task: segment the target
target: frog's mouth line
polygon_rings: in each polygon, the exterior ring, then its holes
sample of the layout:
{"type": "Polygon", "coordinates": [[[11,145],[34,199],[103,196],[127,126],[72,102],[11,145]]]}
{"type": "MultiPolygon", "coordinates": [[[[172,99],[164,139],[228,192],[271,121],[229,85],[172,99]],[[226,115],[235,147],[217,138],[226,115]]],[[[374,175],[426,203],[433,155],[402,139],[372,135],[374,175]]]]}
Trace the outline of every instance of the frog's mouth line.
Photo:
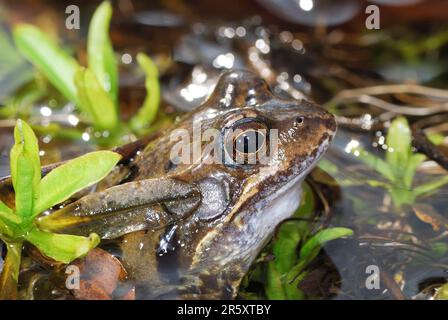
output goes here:
{"type": "Polygon", "coordinates": [[[301,166],[306,168],[306,169],[290,180],[281,186],[276,190],[272,191],[266,198],[273,196],[281,196],[284,192],[288,192],[292,188],[300,181],[304,179],[315,167],[322,157],[329,146],[332,137],[328,137],[323,141],[315,151],[319,155],[308,164],[308,160],[304,160],[305,164],[301,166]]]}

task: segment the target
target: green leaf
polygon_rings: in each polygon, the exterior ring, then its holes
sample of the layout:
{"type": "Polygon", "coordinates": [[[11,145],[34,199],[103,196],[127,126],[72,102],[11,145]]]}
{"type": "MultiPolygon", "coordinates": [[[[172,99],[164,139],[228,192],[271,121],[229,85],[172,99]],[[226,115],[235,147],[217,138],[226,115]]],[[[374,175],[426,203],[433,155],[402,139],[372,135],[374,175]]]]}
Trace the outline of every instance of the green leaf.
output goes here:
{"type": "Polygon", "coordinates": [[[13,184],[15,187],[15,182],[17,175],[17,158],[22,154],[26,155],[30,161],[31,166],[33,167],[32,186],[36,190],[40,182],[41,176],[41,168],[39,152],[39,148],[37,139],[32,129],[24,120],[18,119],[14,131],[14,135],[15,143],[11,151],[10,159],[11,173],[13,184]]]}
{"type": "Polygon", "coordinates": [[[146,75],[145,85],[147,93],[145,100],[142,106],[139,110],[137,114],[131,120],[131,126],[133,130],[138,131],[143,128],[147,127],[155,120],[160,102],[160,86],[158,76],[158,71],[156,66],[149,56],[142,53],[137,54],[137,60],[139,64],[144,71],[146,75]]]}
{"type": "Polygon", "coordinates": [[[351,229],[340,227],[333,228],[329,228],[322,230],[318,232],[305,242],[300,251],[299,258],[299,262],[288,272],[287,277],[287,282],[291,283],[295,282],[302,272],[307,266],[318,254],[320,250],[322,245],[329,241],[339,238],[351,235],[354,233],[351,229]]]}
{"type": "Polygon", "coordinates": [[[121,158],[119,154],[109,151],[97,151],[82,156],[72,160],[54,169],[42,179],[40,187],[42,191],[35,204],[34,209],[34,216],[55,205],[64,201],[77,192],[103,179],[114,167],[121,158]]]}
{"type": "Polygon", "coordinates": [[[118,118],[117,111],[112,100],[104,89],[103,89],[95,75],[92,71],[81,67],[77,71],[75,75],[75,83],[78,90],[79,102],[82,110],[88,114],[93,122],[94,126],[98,129],[103,130],[107,129],[112,130],[118,125],[118,118]]]}
{"type": "Polygon", "coordinates": [[[58,234],[42,231],[36,228],[34,228],[27,234],[26,239],[39,249],[45,255],[57,261],[65,263],[69,263],[74,260],[85,255],[99,244],[100,240],[99,236],[95,234],[92,234],[88,237],[75,236],[73,235],[58,234]]]}
{"type": "Polygon", "coordinates": [[[19,119],[14,130],[15,143],[11,151],[10,156],[11,175],[15,193],[16,201],[15,202],[17,216],[27,219],[32,215],[34,198],[35,200],[36,196],[41,177],[41,172],[38,144],[37,139],[32,130],[25,122],[19,119]]]}
{"type": "MultiPolygon", "coordinates": [[[[11,212],[0,211],[0,219],[4,221],[7,224],[13,223],[17,225],[21,223],[22,221],[22,220],[19,216],[15,215],[13,211],[11,212]]],[[[10,229],[8,225],[6,229],[10,229]]]]}
{"type": "Polygon", "coordinates": [[[267,276],[266,291],[266,295],[269,300],[284,300],[286,299],[286,295],[283,289],[283,283],[281,277],[281,273],[278,272],[275,267],[275,264],[271,262],[271,263],[268,264],[267,276]]]}
{"type": "Polygon", "coordinates": [[[9,98],[13,97],[16,91],[25,84],[33,79],[33,69],[16,49],[13,45],[9,35],[5,32],[4,28],[0,27],[0,46],[1,50],[0,59],[0,101],[4,101],[9,98]]]}
{"type": "Polygon", "coordinates": [[[391,186],[387,189],[391,197],[392,201],[397,209],[406,204],[411,204],[415,202],[416,195],[413,190],[400,187],[400,186],[391,186]]]}
{"type": "Polygon", "coordinates": [[[343,237],[349,236],[353,234],[353,232],[351,229],[340,227],[333,228],[328,228],[320,231],[313,236],[308,240],[301,249],[299,256],[301,260],[308,260],[310,256],[313,256],[316,250],[320,250],[321,246],[327,242],[333,240],[343,237]]]}
{"type": "Polygon", "coordinates": [[[360,148],[358,148],[353,151],[358,151],[357,155],[358,159],[379,173],[384,177],[390,181],[394,181],[395,179],[394,173],[388,163],[385,162],[385,161],[378,157],[360,148]]]}
{"type": "Polygon", "coordinates": [[[89,69],[91,69],[102,86],[104,90],[110,94],[110,97],[115,104],[117,102],[118,90],[118,69],[113,48],[109,36],[109,26],[112,15],[112,7],[109,1],[105,1],[97,8],[91,20],[88,33],[88,41],[87,45],[89,69]]]}
{"type": "Polygon", "coordinates": [[[34,194],[33,179],[34,173],[34,169],[31,162],[29,158],[26,154],[21,154],[18,156],[17,163],[16,176],[15,180],[16,182],[14,187],[15,191],[15,201],[16,213],[19,217],[23,217],[25,220],[29,220],[29,218],[32,214],[33,210],[34,194]]]}
{"type": "Polygon", "coordinates": [[[422,154],[417,153],[410,156],[410,157],[403,173],[403,179],[404,187],[408,189],[412,189],[412,183],[417,169],[420,164],[425,160],[426,156],[422,154]]]}
{"type": "Polygon", "coordinates": [[[0,277],[0,300],[6,300],[17,299],[18,297],[17,287],[20,268],[21,258],[22,245],[21,241],[16,243],[7,243],[7,253],[6,257],[0,277]]]}
{"type": "Polygon", "coordinates": [[[17,226],[22,223],[22,219],[14,213],[15,212],[4,203],[0,200],[0,235],[5,235],[9,237],[12,237],[17,230],[17,226]]]}
{"type": "Polygon", "coordinates": [[[282,274],[290,270],[290,269],[294,264],[297,258],[296,250],[301,237],[300,231],[298,227],[298,221],[288,221],[283,223],[280,227],[275,241],[273,244],[273,253],[276,259],[270,263],[275,264],[277,270],[282,274]]]}
{"type": "Polygon", "coordinates": [[[339,168],[335,164],[330,161],[326,159],[321,159],[318,164],[318,167],[322,169],[324,171],[330,174],[336,174],[339,172],[339,168]]]}
{"type": "Polygon", "coordinates": [[[13,214],[13,210],[7,206],[4,202],[0,200],[0,212],[2,212],[8,214],[13,214]]]}
{"type": "Polygon", "coordinates": [[[362,184],[368,184],[369,186],[376,187],[381,187],[389,190],[389,189],[393,188],[393,185],[387,182],[380,181],[371,179],[363,181],[362,180],[362,184]]]}
{"type": "Polygon", "coordinates": [[[74,84],[74,76],[76,71],[79,66],[76,60],[70,56],[65,52],[42,31],[38,28],[27,24],[20,24],[14,28],[13,34],[16,45],[20,52],[37,67],[60,92],[69,100],[78,103],[76,88],[74,84]]]}
{"type": "MultiPolygon", "coordinates": [[[[21,89],[15,92],[14,96],[9,99],[5,100],[5,106],[0,108],[0,118],[17,118],[24,117],[28,118],[31,114],[32,108],[39,99],[43,98],[46,94],[46,87],[41,83],[37,81],[33,81],[26,85],[21,87],[21,89]]],[[[2,85],[0,79],[0,88],[2,85]]],[[[2,99],[0,95],[0,102],[2,99]]]]}
{"type": "Polygon", "coordinates": [[[302,275],[304,270],[312,260],[316,255],[317,257],[318,250],[315,251],[317,252],[314,256],[309,258],[310,259],[305,259],[301,260],[292,268],[290,270],[285,276],[285,282],[289,284],[297,283],[298,277],[299,279],[302,275]]]}
{"type": "Polygon", "coordinates": [[[392,170],[398,177],[402,176],[403,171],[408,162],[409,158],[412,154],[411,143],[411,132],[406,118],[400,116],[395,119],[388,130],[386,138],[386,144],[390,150],[386,154],[386,162],[390,165],[392,170]]]}
{"type": "Polygon", "coordinates": [[[416,196],[420,196],[434,191],[444,185],[448,183],[448,176],[445,176],[441,178],[424,184],[419,185],[418,187],[414,188],[413,192],[416,196]]]}

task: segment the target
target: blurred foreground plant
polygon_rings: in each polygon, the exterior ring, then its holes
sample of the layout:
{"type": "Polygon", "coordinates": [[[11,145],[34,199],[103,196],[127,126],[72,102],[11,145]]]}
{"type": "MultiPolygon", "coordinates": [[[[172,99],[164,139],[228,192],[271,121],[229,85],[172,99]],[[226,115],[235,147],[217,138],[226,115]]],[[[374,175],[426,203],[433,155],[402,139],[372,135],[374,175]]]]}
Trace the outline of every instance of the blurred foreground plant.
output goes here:
{"type": "Polygon", "coordinates": [[[112,145],[127,132],[139,134],[153,122],[157,113],[160,100],[160,88],[158,80],[158,71],[152,60],[146,55],[142,53],[137,55],[137,60],[146,75],[146,82],[147,96],[138,113],[127,123],[121,122],[119,118],[118,97],[118,69],[112,45],[109,36],[109,26],[112,15],[112,5],[106,1],[99,6],[93,16],[89,26],[87,46],[88,68],[83,67],[54,42],[40,29],[32,25],[22,24],[15,27],[13,32],[15,43],[24,56],[43,73],[48,80],[70,101],[74,103],[85,118],[97,131],[108,131],[112,145]]]}
{"type": "Polygon", "coordinates": [[[8,299],[17,298],[17,287],[23,242],[29,242],[39,249],[44,255],[60,262],[67,263],[88,253],[88,251],[97,246],[100,240],[97,234],[92,234],[88,237],[54,233],[41,230],[35,223],[36,218],[44,211],[64,201],[77,192],[103,179],[117,163],[121,157],[116,153],[108,151],[102,151],[90,153],[65,163],[54,169],[44,177],[41,177],[41,166],[39,156],[38,142],[32,130],[24,121],[18,120],[14,131],[15,143],[10,153],[11,177],[15,193],[15,204],[11,207],[0,200],[0,239],[6,243],[7,252],[0,278],[0,299],[8,299]]]}

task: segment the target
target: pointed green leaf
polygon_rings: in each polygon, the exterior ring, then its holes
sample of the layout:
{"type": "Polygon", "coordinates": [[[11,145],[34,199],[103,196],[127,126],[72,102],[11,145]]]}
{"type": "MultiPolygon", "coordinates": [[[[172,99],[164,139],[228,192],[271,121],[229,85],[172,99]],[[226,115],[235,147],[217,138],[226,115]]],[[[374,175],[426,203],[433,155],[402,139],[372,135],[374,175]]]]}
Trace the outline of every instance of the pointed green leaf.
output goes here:
{"type": "Polygon", "coordinates": [[[33,168],[32,187],[36,190],[40,182],[41,176],[41,167],[39,153],[39,148],[37,139],[32,129],[24,120],[18,119],[14,131],[14,135],[15,143],[11,151],[10,159],[11,173],[13,184],[15,186],[17,174],[17,160],[20,155],[25,155],[30,161],[30,163],[33,168]]]}
{"type": "Polygon", "coordinates": [[[113,49],[109,35],[109,26],[112,15],[112,7],[109,1],[105,1],[97,8],[91,20],[88,33],[88,42],[87,46],[89,67],[93,72],[105,91],[109,93],[111,100],[115,103],[117,102],[118,90],[118,68],[113,49]]]}
{"type": "Polygon", "coordinates": [[[404,187],[408,189],[412,189],[412,183],[417,169],[420,164],[425,160],[426,156],[422,154],[417,153],[410,156],[410,157],[403,173],[403,179],[404,187]]]}
{"type": "Polygon", "coordinates": [[[318,254],[320,250],[322,245],[329,241],[339,238],[351,235],[354,233],[351,229],[340,227],[333,228],[329,228],[322,230],[318,232],[309,239],[306,242],[303,246],[300,251],[299,257],[299,261],[288,273],[285,280],[289,283],[296,282],[297,279],[303,271],[308,265],[318,254]]]}
{"type": "Polygon", "coordinates": [[[102,87],[98,81],[95,75],[91,70],[83,68],[79,68],[75,75],[75,82],[78,92],[81,109],[87,113],[93,122],[94,126],[98,129],[102,130],[107,129],[114,129],[118,124],[118,117],[116,109],[113,102],[107,93],[102,87]]]}
{"type": "MultiPolygon", "coordinates": [[[[9,36],[6,32],[5,28],[1,27],[0,30],[0,46],[1,50],[0,61],[0,101],[6,101],[14,98],[14,96],[20,88],[33,79],[33,69],[26,61],[14,46],[9,36]]],[[[3,116],[5,108],[0,108],[0,116],[3,116]]],[[[0,16],[0,20],[2,20],[0,16]]]]}
{"type": "Polygon", "coordinates": [[[414,188],[413,192],[416,196],[420,196],[434,191],[442,186],[446,184],[448,184],[448,176],[445,176],[441,178],[424,184],[419,185],[418,187],[414,188]]]}
{"type": "Polygon", "coordinates": [[[360,148],[358,148],[353,151],[358,151],[357,156],[358,154],[358,159],[379,173],[384,177],[390,181],[394,181],[395,178],[394,173],[388,163],[385,162],[385,161],[378,157],[360,148]]]}
{"type": "Polygon", "coordinates": [[[69,100],[77,103],[77,97],[76,88],[74,84],[74,76],[75,72],[79,66],[76,60],[71,57],[65,52],[42,31],[38,28],[31,25],[24,24],[20,24],[14,28],[13,34],[16,45],[21,53],[36,66],[61,93],[69,100]]]}
{"type": "Polygon", "coordinates": [[[349,236],[353,234],[353,232],[351,229],[340,227],[333,228],[328,228],[320,231],[311,237],[303,246],[300,251],[300,260],[308,260],[310,256],[312,256],[314,252],[318,249],[324,244],[329,241],[343,237],[349,236]]]}
{"type": "Polygon", "coordinates": [[[386,154],[386,160],[391,167],[391,169],[395,172],[396,176],[401,176],[404,169],[408,162],[408,160],[412,153],[411,144],[411,132],[406,118],[400,116],[395,119],[388,130],[386,138],[386,144],[390,149],[386,154]]]}
{"type": "Polygon", "coordinates": [[[17,163],[16,176],[15,180],[16,182],[14,187],[15,193],[15,200],[16,214],[20,217],[27,219],[32,215],[33,210],[34,196],[33,179],[34,173],[34,169],[31,162],[26,154],[22,154],[18,156],[17,163]]]}
{"type": "Polygon", "coordinates": [[[82,156],[72,160],[54,169],[42,179],[40,187],[42,191],[35,204],[34,209],[34,215],[38,215],[45,210],[55,205],[64,201],[77,192],[103,179],[114,167],[121,158],[119,154],[109,151],[97,151],[82,156]]]}
{"type": "Polygon", "coordinates": [[[288,272],[295,262],[297,258],[296,250],[301,237],[299,225],[298,221],[288,221],[283,223],[280,227],[275,241],[273,244],[273,253],[276,258],[275,260],[271,262],[275,265],[277,271],[282,274],[288,272]]]}
{"type": "Polygon", "coordinates": [[[157,114],[160,102],[160,86],[158,76],[158,71],[156,66],[149,56],[142,53],[137,54],[137,60],[140,66],[144,71],[146,75],[145,85],[147,93],[145,100],[142,106],[139,110],[137,114],[131,119],[131,126],[133,130],[138,131],[143,128],[147,127],[154,121],[157,114]]]}
{"type": "Polygon", "coordinates": [[[286,299],[286,295],[283,289],[283,283],[281,277],[281,273],[276,270],[274,263],[270,262],[268,265],[267,273],[266,294],[267,298],[270,300],[284,300],[286,299]]]}
{"type": "Polygon", "coordinates": [[[88,237],[84,237],[71,235],[59,234],[41,231],[35,227],[27,234],[26,239],[39,249],[45,255],[57,261],[65,263],[69,263],[76,259],[85,255],[99,244],[100,240],[97,234],[92,234],[88,237]]]}

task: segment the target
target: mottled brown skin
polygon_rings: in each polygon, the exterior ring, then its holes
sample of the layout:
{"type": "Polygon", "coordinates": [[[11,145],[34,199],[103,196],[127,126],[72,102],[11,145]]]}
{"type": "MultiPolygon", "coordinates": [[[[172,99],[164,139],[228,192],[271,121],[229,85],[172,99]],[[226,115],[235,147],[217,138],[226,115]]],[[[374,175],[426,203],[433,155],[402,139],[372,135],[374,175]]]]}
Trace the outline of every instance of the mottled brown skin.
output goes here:
{"type": "MultiPolygon", "coordinates": [[[[137,285],[136,296],[141,299],[176,298],[234,298],[242,278],[278,224],[292,214],[300,202],[300,184],[326,149],[336,130],[335,119],[330,113],[310,102],[278,99],[272,94],[263,80],[246,71],[231,71],[222,76],[210,98],[202,105],[178,121],[168,132],[152,142],[141,152],[132,164],[132,175],[129,179],[134,181],[152,178],[170,178],[178,179],[196,186],[202,193],[201,203],[197,209],[181,220],[162,229],[135,232],[124,236],[121,247],[123,253],[122,260],[129,273],[137,285]],[[202,130],[209,128],[222,129],[237,118],[245,117],[247,121],[259,121],[271,129],[279,129],[279,157],[268,164],[240,165],[218,164],[205,164],[202,158],[194,164],[173,165],[170,159],[170,153],[176,141],[170,141],[170,132],[176,129],[186,129],[192,136],[192,120],[202,118],[202,130]]],[[[172,202],[165,205],[167,209],[176,204],[172,202]]]]}

